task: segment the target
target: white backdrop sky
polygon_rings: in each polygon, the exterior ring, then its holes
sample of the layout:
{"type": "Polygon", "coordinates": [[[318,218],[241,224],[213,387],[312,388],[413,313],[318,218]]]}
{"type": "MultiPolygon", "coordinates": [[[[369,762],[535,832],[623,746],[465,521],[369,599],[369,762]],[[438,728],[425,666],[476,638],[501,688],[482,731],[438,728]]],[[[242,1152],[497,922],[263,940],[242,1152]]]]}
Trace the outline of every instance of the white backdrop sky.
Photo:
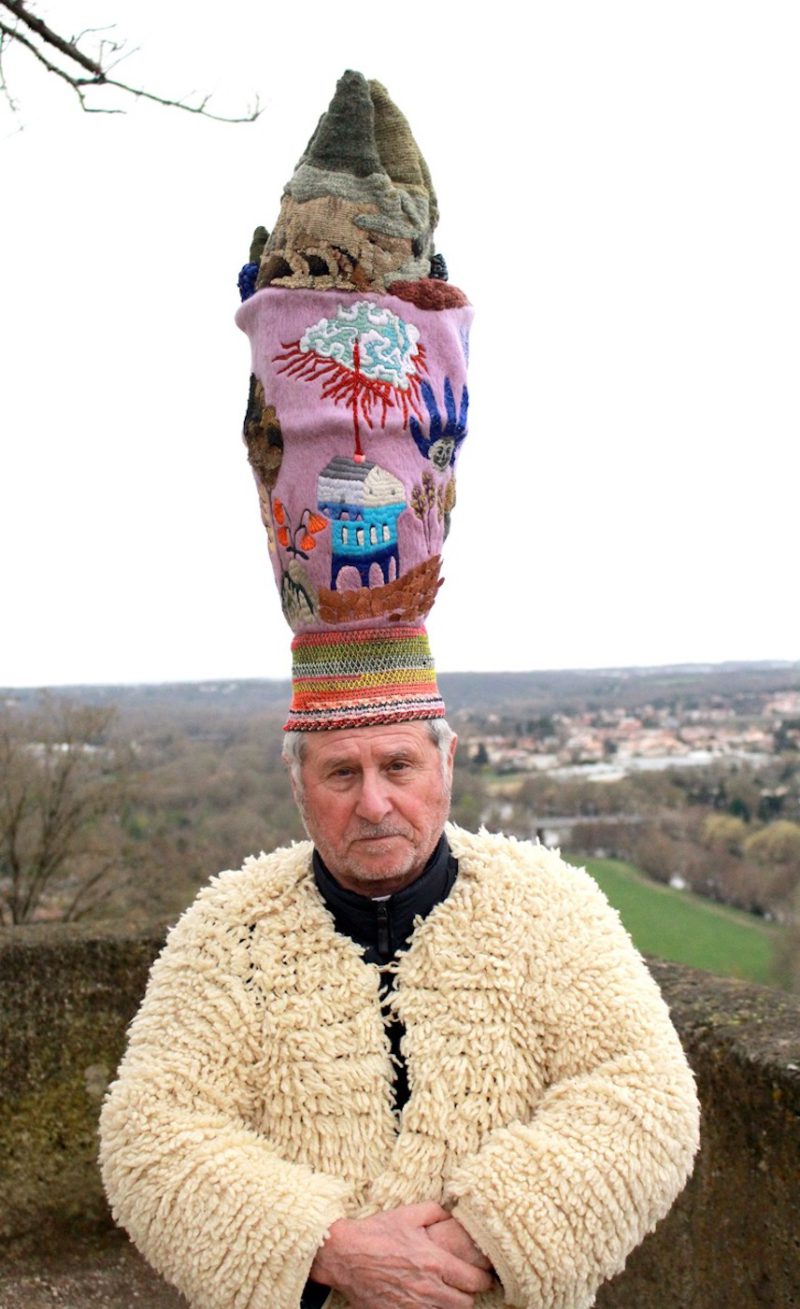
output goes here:
{"type": "Polygon", "coordinates": [[[289,675],[289,648],[240,434],[250,362],[246,338],[235,328],[236,278],[256,223],[274,224],[283,185],[345,67],[379,78],[408,117],[432,170],[443,214],[436,243],[476,307],[471,363],[471,431],[460,460],[459,499],[445,553],[445,585],[428,624],[439,669],[521,669],[800,657],[797,610],[800,281],[800,174],[798,170],[800,11],[795,3],[693,0],[512,4],[339,7],[313,0],[289,8],[233,1],[205,10],[187,0],[69,0],[40,10],[60,30],[110,23],[139,50],[123,68],[128,78],[169,94],[213,90],[218,111],[238,112],[257,91],[265,109],[256,125],[228,126],[141,104],[121,116],[83,116],[71,94],[19,52],[4,68],[20,114],[0,111],[2,279],[0,283],[3,615],[0,686],[289,675]]]}

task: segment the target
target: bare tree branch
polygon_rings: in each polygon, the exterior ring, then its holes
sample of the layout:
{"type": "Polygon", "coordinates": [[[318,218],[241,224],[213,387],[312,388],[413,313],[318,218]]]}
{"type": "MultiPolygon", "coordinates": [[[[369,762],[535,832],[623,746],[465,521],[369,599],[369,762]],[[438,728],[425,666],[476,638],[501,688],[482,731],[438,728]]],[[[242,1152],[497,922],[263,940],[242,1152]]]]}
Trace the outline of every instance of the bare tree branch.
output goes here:
{"type": "Polygon", "coordinates": [[[12,96],[5,77],[4,57],[8,41],[8,37],[4,31],[0,29],[0,91],[8,106],[12,113],[16,114],[19,110],[19,106],[12,96]]]}
{"type": "Polygon", "coordinates": [[[30,29],[63,54],[97,77],[102,78],[104,74],[101,66],[80,50],[75,41],[68,41],[61,37],[22,4],[20,0],[2,0],[3,5],[30,29]]]}
{"type": "MultiPolygon", "coordinates": [[[[54,73],[74,89],[85,112],[95,112],[122,113],[121,109],[112,109],[94,110],[86,105],[85,98],[81,89],[82,81],[70,75],[51,62],[28,38],[16,29],[12,29],[0,21],[0,33],[8,40],[13,40],[27,49],[48,71],[54,73]]],[[[0,3],[8,3],[8,0],[0,0],[0,3]]]]}
{"type": "MultiPolygon", "coordinates": [[[[120,90],[138,99],[143,99],[167,107],[172,107],[219,122],[232,123],[247,123],[255,121],[260,115],[261,107],[257,96],[252,108],[242,116],[234,117],[213,113],[207,107],[211,99],[210,95],[204,95],[198,104],[193,105],[182,99],[178,100],[163,97],[140,88],[136,88],[110,78],[104,77],[103,84],[120,90]]],[[[125,112],[117,110],[113,111],[103,109],[93,108],[88,112],[125,112]]],[[[94,84],[91,80],[87,80],[77,83],[86,86],[94,84]]]]}
{"type": "Polygon", "coordinates": [[[127,796],[130,761],[107,734],[115,710],[78,705],[46,698],[41,712],[25,715],[0,710],[0,922],[29,922],[44,914],[68,919],[83,916],[120,886],[122,843],[119,814],[127,796]]]}
{"type": "MultiPolygon", "coordinates": [[[[77,45],[87,36],[112,31],[115,25],[113,24],[107,24],[101,27],[90,27],[82,29],[81,31],[69,38],[70,43],[77,45]]],[[[102,62],[102,49],[104,44],[108,44],[112,54],[121,49],[124,44],[113,40],[105,41],[101,41],[101,51],[100,62],[102,62]]]]}
{"type": "Polygon", "coordinates": [[[117,859],[109,858],[89,877],[81,884],[72,900],[65,908],[63,914],[63,921],[75,921],[93,911],[110,896],[115,887],[110,885],[98,891],[100,882],[108,878],[111,873],[117,870],[117,859]],[[91,902],[79,911],[77,906],[91,894],[91,902]]]}
{"type": "MultiPolygon", "coordinates": [[[[143,100],[221,122],[242,123],[255,121],[261,113],[258,97],[245,114],[238,116],[216,114],[209,109],[210,95],[203,96],[195,103],[188,97],[167,97],[111,77],[110,72],[135,51],[124,51],[124,43],[111,40],[102,40],[96,57],[90,54],[80,45],[85,36],[110,29],[106,28],[87,28],[74,37],[66,38],[54,30],[20,0],[0,0],[0,8],[4,8],[18,21],[13,25],[0,21],[0,57],[11,44],[18,44],[32,54],[43,67],[71,87],[86,113],[124,113],[124,109],[87,103],[86,91],[91,88],[112,88],[138,100],[143,100]],[[54,50],[67,61],[66,67],[56,62],[51,54],[54,50]],[[120,56],[106,63],[106,56],[120,56]]],[[[0,62],[0,88],[13,112],[19,108],[10,93],[4,71],[0,62]]]]}

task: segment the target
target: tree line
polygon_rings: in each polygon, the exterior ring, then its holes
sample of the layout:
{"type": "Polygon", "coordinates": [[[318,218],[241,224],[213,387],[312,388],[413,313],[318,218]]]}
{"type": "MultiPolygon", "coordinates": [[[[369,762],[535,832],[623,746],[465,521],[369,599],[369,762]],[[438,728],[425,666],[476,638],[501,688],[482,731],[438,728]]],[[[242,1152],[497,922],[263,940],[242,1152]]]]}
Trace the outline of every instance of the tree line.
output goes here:
{"type": "MultiPolygon", "coordinates": [[[[238,702],[226,707],[223,698],[138,699],[123,707],[46,697],[8,702],[0,712],[0,925],[106,917],[135,924],[176,917],[208,878],[224,868],[238,867],[247,856],[303,837],[303,831],[280,754],[283,714],[274,704],[243,714],[238,702]]],[[[536,837],[551,816],[571,815],[569,847],[573,856],[613,855],[630,861],[652,877],[779,922],[785,931],[784,973],[800,990],[800,782],[792,759],[778,757],[765,769],[717,763],[707,768],[638,773],[606,785],[545,774],[496,776],[475,742],[466,740],[458,753],[453,792],[453,819],[469,829],[485,824],[524,837],[536,837]]]]}

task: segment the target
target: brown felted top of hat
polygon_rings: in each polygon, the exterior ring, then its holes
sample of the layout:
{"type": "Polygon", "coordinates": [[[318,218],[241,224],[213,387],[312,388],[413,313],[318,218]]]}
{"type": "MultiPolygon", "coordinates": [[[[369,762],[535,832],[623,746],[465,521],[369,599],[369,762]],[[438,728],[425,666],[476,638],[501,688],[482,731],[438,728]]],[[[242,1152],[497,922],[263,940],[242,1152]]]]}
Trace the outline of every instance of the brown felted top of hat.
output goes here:
{"type": "Polygon", "coordinates": [[[427,166],[406,120],[379,82],[366,80],[360,73],[349,71],[342,76],[327,112],[323,115],[285,190],[278,219],[261,258],[256,287],[272,285],[320,290],[385,291],[396,281],[407,283],[429,278],[434,251],[433,234],[439,211],[427,166]]]}

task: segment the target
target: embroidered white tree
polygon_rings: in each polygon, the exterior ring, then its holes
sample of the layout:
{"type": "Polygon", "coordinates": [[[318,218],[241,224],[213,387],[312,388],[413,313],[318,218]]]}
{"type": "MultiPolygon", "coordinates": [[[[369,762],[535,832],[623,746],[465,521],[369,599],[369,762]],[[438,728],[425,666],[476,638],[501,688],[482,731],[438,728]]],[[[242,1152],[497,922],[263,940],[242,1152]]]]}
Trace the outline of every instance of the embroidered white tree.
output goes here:
{"type": "Polygon", "coordinates": [[[323,318],[309,328],[299,340],[284,345],[284,352],[276,355],[274,361],[282,364],[278,371],[309,381],[322,379],[322,398],[347,406],[352,411],[356,462],[363,462],[359,423],[362,419],[371,430],[376,418],[384,428],[389,409],[399,409],[405,429],[412,414],[420,418],[420,377],[426,370],[425,352],[417,326],[405,322],[388,309],[369,301],[360,301],[351,306],[337,305],[336,318],[323,318]]]}

